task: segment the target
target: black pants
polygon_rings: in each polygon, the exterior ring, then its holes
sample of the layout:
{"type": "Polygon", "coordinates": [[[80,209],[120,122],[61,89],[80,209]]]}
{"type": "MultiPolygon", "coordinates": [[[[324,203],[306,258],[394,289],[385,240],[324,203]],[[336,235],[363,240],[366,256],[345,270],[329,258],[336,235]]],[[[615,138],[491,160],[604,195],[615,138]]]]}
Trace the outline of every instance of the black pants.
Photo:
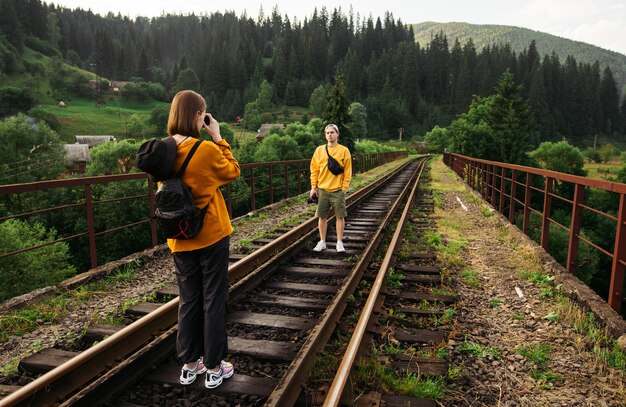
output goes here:
{"type": "Polygon", "coordinates": [[[192,251],[173,253],[179,290],[178,330],[177,341],[177,355],[185,363],[193,362],[203,355],[205,365],[211,369],[215,367],[227,356],[228,350],[226,327],[226,311],[228,296],[228,284],[229,236],[208,247],[192,251]]]}

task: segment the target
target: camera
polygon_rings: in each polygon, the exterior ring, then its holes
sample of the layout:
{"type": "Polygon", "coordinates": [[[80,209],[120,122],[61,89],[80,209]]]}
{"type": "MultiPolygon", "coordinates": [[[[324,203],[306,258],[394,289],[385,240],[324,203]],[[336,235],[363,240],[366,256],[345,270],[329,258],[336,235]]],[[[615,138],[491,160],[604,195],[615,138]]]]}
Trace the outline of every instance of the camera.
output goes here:
{"type": "Polygon", "coordinates": [[[317,204],[318,202],[318,197],[317,195],[313,195],[312,197],[307,198],[306,202],[308,203],[306,204],[317,204]]]}
{"type": "Polygon", "coordinates": [[[206,115],[205,113],[204,119],[204,123],[208,126],[210,125],[210,118],[207,113],[206,115]]]}

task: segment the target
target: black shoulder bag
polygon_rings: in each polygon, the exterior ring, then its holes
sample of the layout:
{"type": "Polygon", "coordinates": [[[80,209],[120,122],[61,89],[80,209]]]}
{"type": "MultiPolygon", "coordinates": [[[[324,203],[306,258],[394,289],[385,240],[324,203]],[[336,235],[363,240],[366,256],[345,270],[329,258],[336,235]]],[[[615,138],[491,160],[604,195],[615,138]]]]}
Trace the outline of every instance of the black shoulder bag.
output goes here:
{"type": "Polygon", "coordinates": [[[339,162],[330,155],[328,150],[328,146],[326,146],[326,150],[328,157],[328,163],[327,165],[330,172],[335,175],[339,175],[343,173],[344,169],[339,163],[339,162]]]}

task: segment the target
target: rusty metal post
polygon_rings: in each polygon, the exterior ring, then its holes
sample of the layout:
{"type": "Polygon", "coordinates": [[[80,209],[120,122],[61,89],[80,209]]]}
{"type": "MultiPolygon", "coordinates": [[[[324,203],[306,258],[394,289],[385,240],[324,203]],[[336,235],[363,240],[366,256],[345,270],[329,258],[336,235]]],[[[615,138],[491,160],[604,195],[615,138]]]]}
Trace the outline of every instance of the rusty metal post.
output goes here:
{"type": "Polygon", "coordinates": [[[527,172],[526,176],[525,191],[524,206],[523,225],[522,229],[524,233],[528,235],[529,226],[530,218],[531,193],[532,174],[527,172]]]}
{"type": "Polygon", "coordinates": [[[86,205],[86,214],[88,231],[89,247],[90,254],[91,268],[97,267],[97,258],[95,236],[95,226],[93,210],[93,205],[91,184],[86,184],[84,189],[85,193],[86,205]]]}
{"type": "Polygon", "coordinates": [[[502,167],[501,175],[500,177],[500,181],[499,212],[504,215],[504,209],[505,189],[505,182],[506,168],[502,167]]]}
{"type": "Polygon", "coordinates": [[[231,189],[231,185],[230,183],[226,185],[227,205],[228,212],[230,217],[232,218],[232,206],[231,189]]]}
{"type": "Polygon", "coordinates": [[[290,197],[289,190],[289,172],[288,165],[286,162],[285,167],[285,182],[286,180],[285,189],[285,198],[289,198],[290,197]]]}
{"type": "Polygon", "coordinates": [[[546,175],[544,194],[544,201],[542,219],[541,248],[542,247],[547,251],[548,247],[548,243],[550,223],[549,221],[551,210],[551,198],[550,194],[552,193],[553,179],[547,176],[546,175]]]}
{"type": "Polygon", "coordinates": [[[251,198],[251,211],[254,211],[256,208],[255,195],[254,176],[254,168],[252,167],[248,170],[250,170],[250,178],[251,198]]]}
{"type": "Polygon", "coordinates": [[[155,193],[154,188],[154,183],[148,179],[149,197],[149,214],[151,230],[151,238],[152,246],[155,247],[158,242],[157,238],[156,225],[156,218],[154,215],[156,207],[154,196],[155,193]]]}
{"type": "Polygon", "coordinates": [[[513,224],[515,224],[515,204],[517,185],[516,183],[517,179],[517,174],[516,170],[512,170],[511,179],[510,203],[509,212],[509,221],[513,224]]]}
{"type": "Polygon", "coordinates": [[[490,201],[491,205],[495,208],[496,190],[496,167],[495,165],[491,165],[490,176],[490,188],[491,194],[490,201]]]}
{"type": "Polygon", "coordinates": [[[578,253],[580,228],[581,224],[581,213],[582,211],[580,206],[583,202],[584,196],[584,186],[576,183],[574,192],[570,228],[570,232],[566,267],[569,273],[574,273],[576,269],[576,262],[578,253]]]}
{"type": "Polygon", "coordinates": [[[486,179],[487,175],[485,167],[487,165],[483,163],[481,163],[481,195],[486,201],[486,179]]]}
{"type": "Polygon", "coordinates": [[[620,201],[616,231],[611,277],[608,302],[610,306],[617,312],[621,314],[621,308],[623,300],[624,274],[625,266],[620,262],[626,260],[626,228],[624,224],[626,220],[626,194],[620,194],[620,201]]]}
{"type": "Polygon", "coordinates": [[[269,188],[270,200],[270,204],[273,204],[274,202],[273,191],[273,175],[272,171],[273,165],[270,164],[268,167],[269,167],[269,188]]]}

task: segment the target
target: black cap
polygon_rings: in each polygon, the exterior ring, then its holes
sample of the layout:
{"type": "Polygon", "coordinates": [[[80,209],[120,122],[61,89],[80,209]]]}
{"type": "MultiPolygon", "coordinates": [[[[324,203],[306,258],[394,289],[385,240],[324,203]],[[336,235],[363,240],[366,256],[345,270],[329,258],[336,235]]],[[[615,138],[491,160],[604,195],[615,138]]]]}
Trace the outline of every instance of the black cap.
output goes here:
{"type": "Polygon", "coordinates": [[[155,139],[145,142],[140,146],[136,155],[136,162],[138,167],[143,171],[149,174],[150,178],[154,181],[158,181],[166,179],[170,177],[172,168],[176,155],[176,142],[173,137],[167,137],[162,140],[155,139]]]}

